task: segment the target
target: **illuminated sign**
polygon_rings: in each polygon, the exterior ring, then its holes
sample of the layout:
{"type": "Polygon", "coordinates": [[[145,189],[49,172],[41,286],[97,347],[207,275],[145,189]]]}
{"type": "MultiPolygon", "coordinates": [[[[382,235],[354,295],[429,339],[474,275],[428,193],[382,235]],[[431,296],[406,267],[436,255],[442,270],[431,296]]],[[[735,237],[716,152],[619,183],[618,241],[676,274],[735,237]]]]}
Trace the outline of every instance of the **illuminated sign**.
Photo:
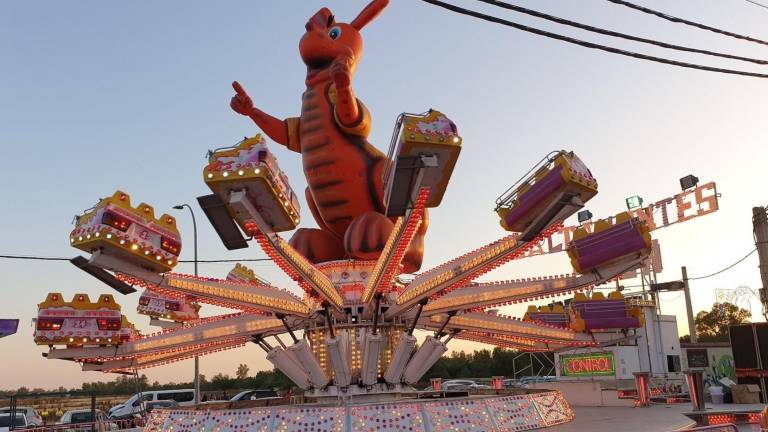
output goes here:
{"type": "MultiPolygon", "coordinates": [[[[693,189],[687,190],[671,197],[660,200],[643,207],[631,210],[632,215],[645,222],[651,232],[674,224],[680,223],[715,212],[719,209],[718,198],[715,182],[709,182],[693,189]]],[[[574,232],[579,226],[566,226],[557,231],[551,236],[532,248],[526,255],[530,256],[560,252],[566,249],[572,238],[574,232]]],[[[582,224],[588,233],[592,232],[594,221],[582,224]]]]}
{"type": "Polygon", "coordinates": [[[615,375],[615,365],[614,354],[611,352],[594,352],[596,353],[573,354],[560,355],[561,376],[568,377],[593,376],[610,376],[615,375]]]}

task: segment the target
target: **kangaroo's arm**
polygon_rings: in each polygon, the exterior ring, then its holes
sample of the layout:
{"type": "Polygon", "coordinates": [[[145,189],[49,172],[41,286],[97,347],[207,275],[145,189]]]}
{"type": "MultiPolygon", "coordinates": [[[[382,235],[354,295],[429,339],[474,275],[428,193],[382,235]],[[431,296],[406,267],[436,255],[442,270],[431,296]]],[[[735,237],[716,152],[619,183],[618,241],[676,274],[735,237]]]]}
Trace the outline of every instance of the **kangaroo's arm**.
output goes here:
{"type": "Polygon", "coordinates": [[[355,97],[351,89],[352,88],[339,90],[334,83],[328,88],[328,96],[333,106],[333,114],[336,123],[343,132],[349,135],[353,135],[367,138],[371,129],[371,116],[368,110],[362,102],[355,97]]]}
{"type": "Polygon", "coordinates": [[[339,59],[332,64],[330,68],[330,72],[333,83],[329,91],[331,99],[334,105],[334,116],[337,123],[345,133],[366,137],[370,131],[371,117],[368,111],[362,103],[356,98],[351,84],[352,76],[351,64],[354,63],[350,56],[339,59]]]}
{"type": "Polygon", "coordinates": [[[299,137],[298,131],[299,123],[299,118],[289,118],[281,120],[270,115],[254,107],[251,114],[248,117],[252,119],[257,126],[274,141],[279,144],[286,146],[290,150],[300,152],[299,137]]]}
{"type": "Polygon", "coordinates": [[[236,93],[230,103],[231,108],[235,111],[252,119],[261,130],[274,141],[287,147],[291,150],[299,152],[300,148],[298,136],[298,118],[289,118],[285,120],[281,120],[270,115],[253,106],[253,102],[247,93],[236,80],[232,85],[236,93]]]}

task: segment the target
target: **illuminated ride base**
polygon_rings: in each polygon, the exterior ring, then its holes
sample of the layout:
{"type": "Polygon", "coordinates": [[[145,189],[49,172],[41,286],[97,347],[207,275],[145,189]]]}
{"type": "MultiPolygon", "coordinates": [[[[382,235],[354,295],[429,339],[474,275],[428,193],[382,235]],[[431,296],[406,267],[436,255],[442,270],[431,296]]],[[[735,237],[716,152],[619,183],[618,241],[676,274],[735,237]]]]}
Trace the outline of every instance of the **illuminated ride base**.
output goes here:
{"type": "Polygon", "coordinates": [[[182,246],[172,216],[155,219],[152,207],[145,204],[133,207],[127,194],[118,191],[79,217],[69,242],[92,256],[73,258],[72,263],[125,294],[145,287],[137,308],[163,329],[151,335],[137,335],[108,295],[93,303],[83,294],[68,303],[55,293],[39,306],[35,341],[50,348],[47,358],[79,361],[83,370],[127,373],[255,343],[267,352],[267,359],[295,383],[312,403],[299,406],[205,412],[187,411],[155,411],[148,429],[184,431],[198,428],[243,426],[250,430],[346,430],[397,430],[402,424],[417,430],[517,430],[542,427],[572,419],[572,411],[558,392],[502,397],[476,397],[416,402],[414,386],[448,349],[447,343],[455,338],[525,351],[548,351],[578,347],[604,346],[626,339],[628,330],[642,326],[643,314],[627,305],[619,292],[604,297],[582,293],[640,266],[650,252],[651,239],[645,223],[625,213],[595,223],[592,232],[577,230],[568,252],[577,274],[481,283],[473,280],[510,261],[525,258],[534,246],[548,238],[597,191],[597,183],[585,165],[572,152],[560,151],[550,154],[498,200],[496,209],[509,235],[421,273],[408,282],[400,278],[403,259],[428,208],[437,206],[446,188],[462,143],[453,122],[434,110],[424,115],[402,115],[398,121],[383,178],[387,213],[395,225],[377,261],[343,260],[312,264],[276,233],[298,225],[298,201],[261,136],[247,139],[232,148],[212,152],[203,177],[214,194],[198,199],[226,245],[248,244],[239,231],[252,238],[277,265],[306,291],[303,298],[265,283],[244,266],[236,266],[225,280],[172,273],[182,246]],[[524,320],[497,314],[487,308],[575,294],[571,306],[529,310],[524,320]],[[235,309],[231,314],[201,318],[197,314],[203,303],[235,309]],[[429,333],[416,348],[415,329],[429,333]]]}

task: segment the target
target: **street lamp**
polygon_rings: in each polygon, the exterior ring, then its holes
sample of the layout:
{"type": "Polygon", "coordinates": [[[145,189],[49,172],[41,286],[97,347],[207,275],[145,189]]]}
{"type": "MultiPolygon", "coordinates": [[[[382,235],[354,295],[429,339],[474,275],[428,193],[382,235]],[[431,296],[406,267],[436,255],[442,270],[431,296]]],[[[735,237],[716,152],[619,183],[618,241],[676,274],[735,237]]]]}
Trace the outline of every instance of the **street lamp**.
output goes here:
{"type": "MultiPolygon", "coordinates": [[[[194,268],[194,275],[198,277],[198,252],[197,229],[195,215],[191,206],[185,203],[178,205],[172,207],[177,210],[182,210],[186,207],[191,214],[193,226],[194,268]]],[[[199,356],[194,356],[194,403],[197,405],[200,401],[200,392],[199,369],[199,356]]]]}

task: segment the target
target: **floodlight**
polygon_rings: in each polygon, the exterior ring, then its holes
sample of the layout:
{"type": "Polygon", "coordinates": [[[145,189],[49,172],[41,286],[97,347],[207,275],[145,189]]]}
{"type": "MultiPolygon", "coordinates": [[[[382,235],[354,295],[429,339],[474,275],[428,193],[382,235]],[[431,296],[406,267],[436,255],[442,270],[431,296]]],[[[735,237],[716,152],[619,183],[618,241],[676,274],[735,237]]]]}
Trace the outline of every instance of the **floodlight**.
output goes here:
{"type": "Polygon", "coordinates": [[[197,198],[199,204],[227,249],[232,250],[246,248],[248,247],[248,243],[233,220],[228,211],[224,202],[215,194],[203,196],[197,198]]]}
{"type": "Polygon", "coordinates": [[[642,207],[643,203],[643,199],[639,196],[633,196],[626,199],[626,203],[628,210],[633,210],[642,207]]]}
{"type": "Polygon", "coordinates": [[[688,175],[680,179],[680,185],[682,190],[684,191],[691,188],[695,187],[698,184],[699,178],[693,175],[688,175]]]}
{"type": "Polygon", "coordinates": [[[582,223],[592,219],[593,215],[590,210],[584,210],[577,213],[578,221],[580,223],[582,223]]]}

